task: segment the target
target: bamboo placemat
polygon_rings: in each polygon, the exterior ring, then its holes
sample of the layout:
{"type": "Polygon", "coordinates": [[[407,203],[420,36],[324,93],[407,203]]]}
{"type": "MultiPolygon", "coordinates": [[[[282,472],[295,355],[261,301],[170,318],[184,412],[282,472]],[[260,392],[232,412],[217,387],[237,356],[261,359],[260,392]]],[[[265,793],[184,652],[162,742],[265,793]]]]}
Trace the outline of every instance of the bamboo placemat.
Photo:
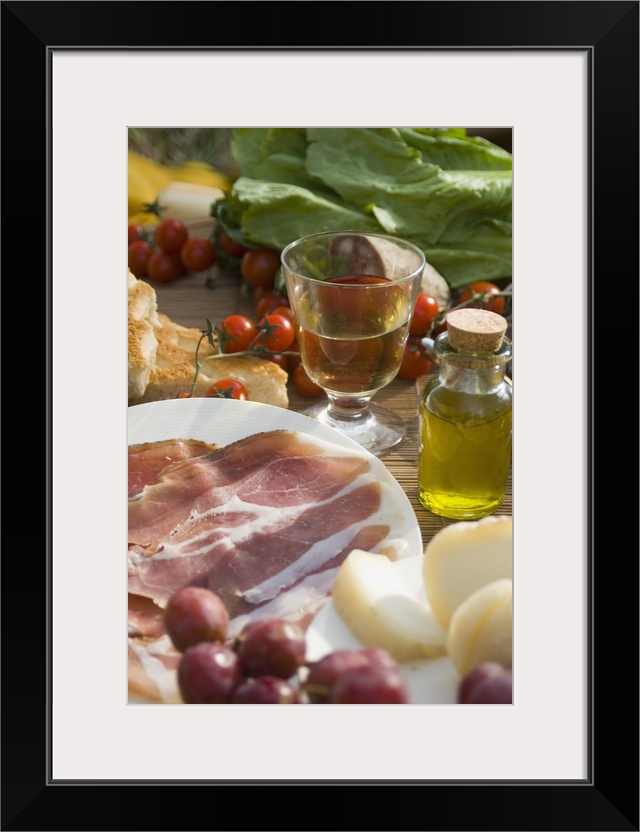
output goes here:
{"type": "MultiPolygon", "coordinates": [[[[254,316],[250,295],[246,292],[241,279],[214,266],[208,273],[190,274],[170,284],[153,283],[157,296],[158,310],[183,326],[205,329],[207,319],[217,326],[225,316],[234,312],[254,316]]],[[[420,394],[429,376],[414,382],[397,379],[376,394],[374,401],[391,409],[404,419],[407,425],[407,434],[401,445],[384,456],[382,460],[405,492],[415,512],[425,545],[443,526],[455,522],[433,514],[419,504],[417,480],[418,438],[418,406],[420,394]]],[[[289,386],[289,406],[291,410],[300,411],[310,404],[310,400],[300,396],[289,386]]],[[[510,471],[504,502],[496,513],[510,515],[512,511],[512,480],[510,471]]],[[[191,234],[207,236],[211,226],[204,223],[202,227],[191,227],[191,234]]]]}

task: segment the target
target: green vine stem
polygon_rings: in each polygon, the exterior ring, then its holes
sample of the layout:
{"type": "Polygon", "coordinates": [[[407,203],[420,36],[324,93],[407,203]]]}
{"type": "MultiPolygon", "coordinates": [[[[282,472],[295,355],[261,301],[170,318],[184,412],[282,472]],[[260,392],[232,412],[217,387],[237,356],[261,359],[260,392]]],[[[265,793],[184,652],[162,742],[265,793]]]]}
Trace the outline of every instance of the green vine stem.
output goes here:
{"type": "Polygon", "coordinates": [[[214,339],[214,335],[219,338],[220,332],[207,318],[207,329],[200,329],[201,334],[196,347],[195,356],[196,367],[191,387],[187,397],[193,396],[202,367],[209,362],[217,359],[233,357],[251,356],[266,359],[270,356],[277,355],[290,355],[299,357],[299,353],[291,350],[277,352],[269,349],[263,345],[257,345],[258,340],[268,334],[272,327],[269,323],[258,327],[258,334],[246,350],[230,353],[220,352],[219,346],[214,339]],[[205,338],[213,349],[218,351],[200,360],[199,355],[201,345],[205,338]]]}

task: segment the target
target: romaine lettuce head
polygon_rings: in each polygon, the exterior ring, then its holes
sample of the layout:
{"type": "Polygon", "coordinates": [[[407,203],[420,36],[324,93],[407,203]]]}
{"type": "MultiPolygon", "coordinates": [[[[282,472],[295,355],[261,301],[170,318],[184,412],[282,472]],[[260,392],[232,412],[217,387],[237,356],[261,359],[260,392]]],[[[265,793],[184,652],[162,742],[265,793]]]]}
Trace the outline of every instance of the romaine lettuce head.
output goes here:
{"type": "Polygon", "coordinates": [[[429,262],[445,277],[452,289],[480,279],[491,280],[512,276],[512,154],[479,137],[468,137],[464,128],[241,128],[234,131],[231,148],[242,174],[233,186],[233,199],[228,200],[248,242],[280,249],[299,237],[325,230],[382,231],[404,237],[421,246],[429,262]]]}

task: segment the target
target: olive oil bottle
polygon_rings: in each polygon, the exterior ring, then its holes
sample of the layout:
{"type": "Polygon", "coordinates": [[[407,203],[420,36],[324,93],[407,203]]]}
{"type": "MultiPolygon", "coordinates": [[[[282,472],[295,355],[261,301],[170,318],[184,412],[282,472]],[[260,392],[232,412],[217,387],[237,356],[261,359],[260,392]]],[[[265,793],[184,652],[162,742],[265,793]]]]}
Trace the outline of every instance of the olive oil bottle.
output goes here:
{"type": "Polygon", "coordinates": [[[447,331],[438,336],[433,345],[439,369],[438,374],[426,387],[421,398],[419,417],[420,425],[418,479],[420,504],[435,514],[454,519],[476,519],[495,512],[503,500],[511,457],[512,439],[512,387],[504,374],[512,353],[510,340],[505,336],[507,321],[500,315],[484,310],[465,308],[447,314],[447,331]]]}

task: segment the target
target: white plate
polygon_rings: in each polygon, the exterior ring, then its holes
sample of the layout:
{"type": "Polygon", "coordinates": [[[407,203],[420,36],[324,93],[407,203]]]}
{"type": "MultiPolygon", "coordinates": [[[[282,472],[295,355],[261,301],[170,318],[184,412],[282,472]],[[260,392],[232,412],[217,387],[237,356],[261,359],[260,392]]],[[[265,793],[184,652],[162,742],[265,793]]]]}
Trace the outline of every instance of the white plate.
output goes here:
{"type": "MultiPolygon", "coordinates": [[[[269,430],[282,429],[297,431],[366,455],[379,480],[387,484],[395,498],[400,514],[398,528],[407,547],[398,551],[399,557],[409,557],[423,552],[422,536],[413,508],[401,487],[382,461],[365,451],[354,441],[333,430],[299,413],[266,404],[228,399],[195,398],[168,400],[137,405],[128,407],[128,443],[133,444],[170,439],[196,439],[220,445],[228,444],[249,435],[269,430]]],[[[129,704],[150,704],[144,700],[129,696],[129,704]]]]}
{"type": "MultiPolygon", "coordinates": [[[[457,690],[461,678],[447,656],[434,659],[403,663],[400,667],[408,687],[411,704],[456,704],[457,690]]],[[[329,653],[339,649],[357,649],[363,646],[353,635],[344,621],[336,611],[333,603],[330,599],[312,621],[307,633],[307,656],[309,660],[316,660],[329,653]]],[[[422,557],[418,555],[397,561],[393,566],[399,571],[407,588],[420,603],[428,607],[422,579],[422,557]]]]}
{"type": "Polygon", "coordinates": [[[402,537],[407,545],[399,557],[412,556],[423,552],[422,535],[413,507],[395,478],[381,460],[365,451],[358,443],[300,413],[261,403],[218,398],[187,398],[158,401],[128,407],[128,444],[135,444],[170,439],[196,439],[220,445],[225,445],[256,433],[280,429],[298,431],[366,455],[379,480],[388,484],[396,499],[401,513],[402,537]]]}

